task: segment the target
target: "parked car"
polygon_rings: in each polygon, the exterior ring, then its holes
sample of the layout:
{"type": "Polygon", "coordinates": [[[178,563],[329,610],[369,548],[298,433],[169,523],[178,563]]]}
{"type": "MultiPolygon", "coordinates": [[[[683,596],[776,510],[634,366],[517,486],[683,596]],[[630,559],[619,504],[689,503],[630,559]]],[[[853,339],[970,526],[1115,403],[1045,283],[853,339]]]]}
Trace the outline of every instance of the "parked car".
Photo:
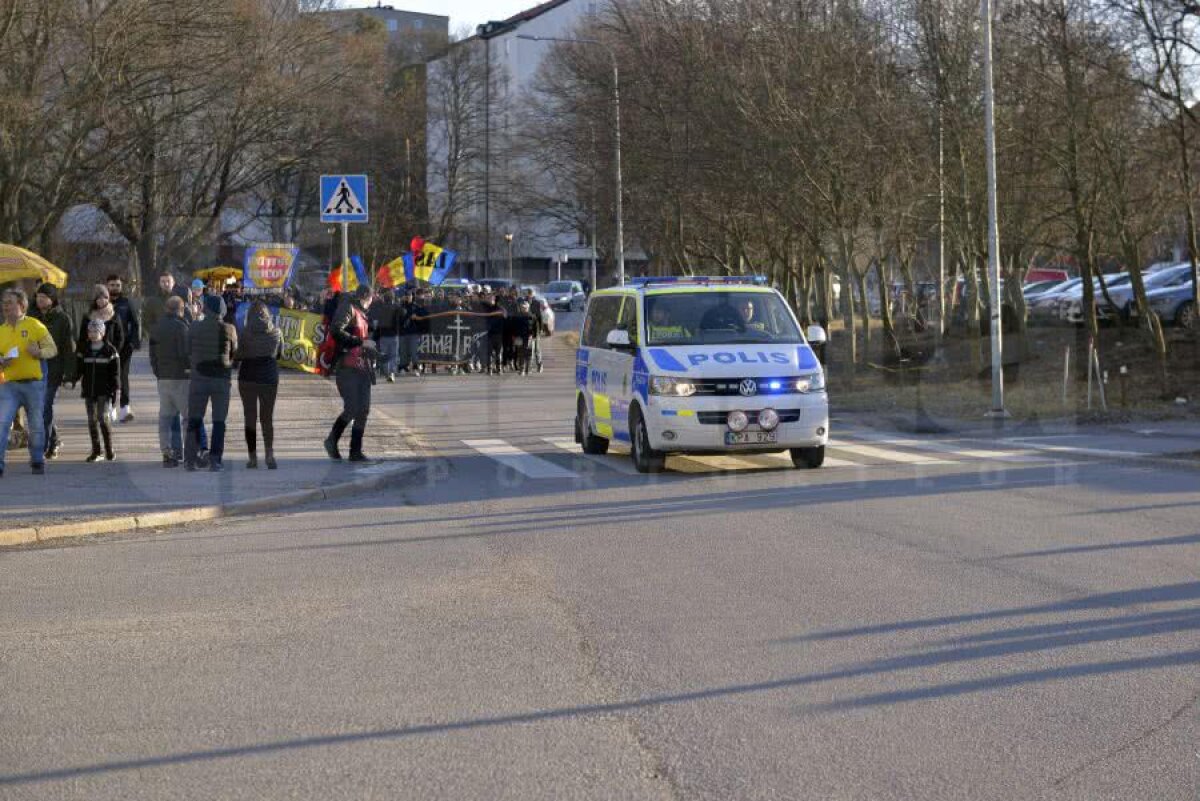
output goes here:
{"type": "Polygon", "coordinates": [[[1051,280],[1028,282],[1022,285],[1022,295],[1028,300],[1031,296],[1039,294],[1044,291],[1048,290],[1065,282],[1066,279],[1062,280],[1055,279],[1051,280]]]}
{"type": "MultiPolygon", "coordinates": [[[[1127,318],[1136,316],[1133,285],[1131,281],[1117,287],[1110,287],[1109,294],[1113,302],[1110,307],[1102,296],[1096,299],[1105,318],[1115,312],[1127,318]]],[[[1171,286],[1190,277],[1190,265],[1181,264],[1158,270],[1149,274],[1144,274],[1143,281],[1147,293],[1155,289],[1171,286]]]]}
{"type": "Polygon", "coordinates": [[[1159,288],[1147,293],[1147,299],[1149,306],[1160,318],[1164,323],[1171,324],[1190,330],[1197,325],[1197,312],[1193,298],[1193,283],[1190,274],[1172,285],[1159,288]]]}
{"type": "MultiPolygon", "coordinates": [[[[1078,325],[1084,322],[1083,307],[1082,303],[1083,289],[1082,284],[1071,291],[1069,298],[1065,298],[1060,304],[1060,318],[1065,322],[1078,325]]],[[[1100,279],[1096,277],[1092,282],[1098,320],[1106,320],[1110,315],[1110,311],[1106,306],[1100,279]]],[[[1132,279],[1131,274],[1127,273],[1112,274],[1103,276],[1104,282],[1104,288],[1108,290],[1111,296],[1113,291],[1123,288],[1129,285],[1132,279]]]]}
{"type": "Polygon", "coordinates": [[[1053,268],[1036,267],[1028,269],[1024,279],[1026,284],[1033,282],[1050,281],[1062,282],[1068,280],[1070,276],[1067,270],[1059,268],[1053,268]]]}
{"type": "Polygon", "coordinates": [[[550,281],[542,293],[553,309],[568,311],[582,311],[586,302],[586,296],[580,282],[571,280],[550,281]]]}
{"type": "Polygon", "coordinates": [[[1073,278],[1037,295],[1026,298],[1029,318],[1031,322],[1045,324],[1059,322],[1059,304],[1061,299],[1082,283],[1082,278],[1073,278]]]}

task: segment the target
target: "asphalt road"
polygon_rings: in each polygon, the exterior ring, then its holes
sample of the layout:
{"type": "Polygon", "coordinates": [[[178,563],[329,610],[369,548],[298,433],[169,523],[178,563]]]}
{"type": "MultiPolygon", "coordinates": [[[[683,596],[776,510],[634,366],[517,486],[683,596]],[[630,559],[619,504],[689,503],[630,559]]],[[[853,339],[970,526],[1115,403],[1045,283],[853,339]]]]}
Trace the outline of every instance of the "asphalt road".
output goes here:
{"type": "Polygon", "coordinates": [[[397,488],[287,515],[0,554],[0,798],[173,799],[1041,799],[1193,801],[1200,796],[1200,472],[1090,452],[1069,444],[890,438],[842,421],[827,469],[797,472],[778,459],[672,459],[662,477],[636,476],[624,456],[586,457],[568,449],[572,409],[570,352],[555,345],[541,377],[435,377],[379,387],[375,410],[408,427],[424,466],[397,488]]]}

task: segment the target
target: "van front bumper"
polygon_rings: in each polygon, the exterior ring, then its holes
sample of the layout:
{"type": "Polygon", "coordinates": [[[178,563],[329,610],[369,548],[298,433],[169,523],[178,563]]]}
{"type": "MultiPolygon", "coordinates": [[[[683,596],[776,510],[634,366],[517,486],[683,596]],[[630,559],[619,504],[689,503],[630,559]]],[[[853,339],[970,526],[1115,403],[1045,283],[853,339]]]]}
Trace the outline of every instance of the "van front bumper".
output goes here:
{"type": "MultiPolygon", "coordinates": [[[[826,393],[815,393],[753,397],[716,397],[662,398],[652,395],[645,418],[651,448],[665,452],[733,452],[778,451],[786,449],[825,446],[829,437],[828,401],[826,393]],[[725,434],[730,431],[724,419],[729,412],[739,410],[753,416],[765,408],[772,408],[781,415],[781,421],[775,429],[776,441],[772,443],[740,444],[726,444],[725,434]]],[[[752,432],[762,431],[762,427],[752,424],[745,431],[752,432]]]]}

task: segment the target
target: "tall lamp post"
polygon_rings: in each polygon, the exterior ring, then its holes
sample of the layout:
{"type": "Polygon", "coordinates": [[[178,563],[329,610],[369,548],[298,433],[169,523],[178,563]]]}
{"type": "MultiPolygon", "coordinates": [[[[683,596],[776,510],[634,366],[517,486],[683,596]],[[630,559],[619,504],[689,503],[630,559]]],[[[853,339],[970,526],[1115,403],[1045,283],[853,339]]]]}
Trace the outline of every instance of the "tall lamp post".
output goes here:
{"type": "Polygon", "coordinates": [[[625,254],[623,234],[623,189],[621,163],[621,127],[619,85],[619,69],[615,51],[607,44],[598,40],[525,35],[518,34],[516,38],[530,41],[553,42],[572,44],[583,44],[601,47],[608,53],[612,66],[614,123],[614,163],[615,179],[616,255],[619,285],[625,284],[625,254]]]}
{"type": "Polygon", "coordinates": [[[992,62],[992,33],[991,18],[992,0],[981,0],[981,21],[984,62],[983,66],[988,212],[988,275],[990,303],[991,370],[992,392],[992,405],[988,415],[995,418],[1008,417],[1004,405],[1002,355],[1001,344],[1001,319],[999,249],[997,200],[993,77],[992,62]]]}
{"type": "Polygon", "coordinates": [[[511,282],[513,279],[513,243],[514,235],[511,233],[504,233],[503,238],[507,244],[508,254],[508,278],[511,282]]]}

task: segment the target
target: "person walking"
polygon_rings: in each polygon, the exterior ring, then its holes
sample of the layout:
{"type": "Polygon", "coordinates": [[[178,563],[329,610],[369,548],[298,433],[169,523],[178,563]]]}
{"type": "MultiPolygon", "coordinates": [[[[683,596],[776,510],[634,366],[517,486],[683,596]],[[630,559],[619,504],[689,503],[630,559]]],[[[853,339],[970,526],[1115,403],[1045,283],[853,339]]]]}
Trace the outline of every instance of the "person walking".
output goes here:
{"type": "Polygon", "coordinates": [[[343,410],[336,419],[323,445],[330,459],[341,461],[339,442],[346,428],[351,427],[349,460],[353,462],[369,461],[363,450],[363,441],[370,407],[373,378],[373,363],[378,354],[377,344],[369,338],[367,314],[373,299],[371,287],[361,284],[352,295],[345,295],[334,317],[329,331],[339,349],[333,365],[337,388],[343,403],[343,410]]]}
{"type": "Polygon", "coordinates": [[[0,477],[4,472],[9,431],[20,409],[24,408],[27,419],[27,433],[32,472],[36,475],[44,474],[45,458],[44,400],[45,385],[42,360],[54,359],[57,353],[55,342],[50,332],[40,321],[27,316],[29,301],[24,291],[9,288],[0,297],[0,309],[2,316],[0,323],[0,372],[5,380],[0,385],[0,477]]]}
{"type": "Polygon", "coordinates": [[[223,450],[228,409],[230,400],[233,357],[237,349],[237,335],[235,327],[224,322],[225,304],[220,295],[205,295],[204,300],[204,317],[200,322],[194,323],[189,331],[190,371],[188,402],[188,420],[184,454],[185,468],[193,472],[198,466],[201,427],[210,401],[212,408],[212,425],[209,454],[209,470],[219,473],[223,468],[223,450]]]}
{"type": "Polygon", "coordinates": [[[93,464],[102,457],[109,462],[115,458],[112,443],[110,412],[120,393],[121,370],[119,353],[105,338],[105,324],[99,320],[91,320],[85,332],[87,344],[85,351],[78,356],[82,387],[81,395],[84,399],[92,450],[86,461],[93,464]]]}
{"type": "Polygon", "coordinates": [[[114,311],[124,327],[125,338],[123,344],[118,349],[121,359],[121,393],[119,407],[119,422],[124,423],[134,420],[130,398],[129,374],[133,352],[141,349],[141,331],[137,314],[129,298],[123,294],[123,282],[117,274],[110,274],[106,281],[114,311]]]}
{"type": "MultiPolygon", "coordinates": [[[[164,314],[149,332],[150,365],[157,382],[159,402],[159,442],[164,468],[178,467],[183,458],[182,421],[187,417],[190,373],[189,325],[184,318],[186,305],[183,299],[174,295],[165,300],[164,314]]],[[[202,440],[201,449],[206,444],[202,440]]]]}
{"type": "MultiPolygon", "coordinates": [[[[119,354],[125,350],[126,334],[125,328],[112,303],[109,288],[104,284],[96,284],[94,292],[94,298],[91,306],[81,322],[78,330],[76,352],[82,355],[88,348],[87,325],[92,320],[99,320],[105,323],[105,332],[104,339],[116,349],[119,354]]],[[[114,405],[110,417],[115,422],[116,417],[116,408],[114,405]]]]}
{"type": "Polygon", "coordinates": [[[142,303],[141,330],[150,336],[158,323],[166,314],[166,305],[171,297],[179,297],[186,302],[189,294],[187,289],[177,285],[173,274],[169,271],[163,271],[158,277],[158,286],[157,291],[147,296],[142,303]]]}
{"type": "Polygon", "coordinates": [[[532,348],[533,358],[538,373],[543,372],[543,359],[540,339],[545,331],[544,320],[545,306],[533,289],[529,287],[526,291],[525,298],[529,305],[529,309],[534,321],[534,329],[532,335],[532,348]]]}
{"type": "Polygon", "coordinates": [[[395,383],[399,349],[398,310],[393,290],[384,290],[371,306],[369,313],[369,321],[378,343],[381,356],[380,363],[380,372],[389,383],[395,383]]]}
{"type": "Polygon", "coordinates": [[[282,333],[272,320],[268,307],[260,300],[255,300],[248,311],[242,334],[239,338],[236,358],[239,362],[238,373],[238,388],[243,406],[246,442],[248,455],[247,468],[254,469],[258,466],[256,441],[257,427],[261,422],[266,467],[271,471],[277,468],[273,445],[274,441],[273,415],[278,391],[279,375],[277,359],[282,348],[282,333]]]}
{"type": "Polygon", "coordinates": [[[57,394],[63,384],[74,384],[77,379],[77,361],[75,355],[75,343],[74,326],[70,318],[60,307],[57,287],[45,282],[38,289],[35,296],[36,307],[29,316],[40,321],[47,328],[55,342],[57,353],[53,358],[44,360],[44,377],[45,383],[43,425],[46,458],[51,460],[58,457],[61,446],[54,410],[57,394]]]}

